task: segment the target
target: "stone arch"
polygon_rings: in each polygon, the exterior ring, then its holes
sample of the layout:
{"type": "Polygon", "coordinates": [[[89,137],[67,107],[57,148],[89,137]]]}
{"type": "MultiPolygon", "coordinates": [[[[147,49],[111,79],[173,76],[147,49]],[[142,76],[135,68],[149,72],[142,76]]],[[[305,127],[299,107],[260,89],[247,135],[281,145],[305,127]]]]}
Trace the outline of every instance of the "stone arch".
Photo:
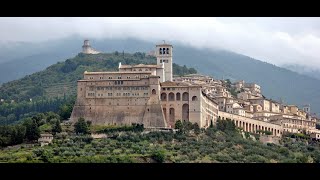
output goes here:
{"type": "Polygon", "coordinates": [[[174,126],[175,122],[175,109],[174,108],[170,108],[169,111],[169,123],[171,126],[172,128],[174,126]]]}
{"type": "Polygon", "coordinates": [[[156,94],[156,90],[154,89],[152,89],[152,94],[156,94]]]}
{"type": "Polygon", "coordinates": [[[182,95],[182,100],[185,101],[189,101],[189,93],[188,92],[184,92],[182,95]]]}
{"type": "Polygon", "coordinates": [[[169,48],[166,48],[166,54],[169,54],[169,48]]]}
{"type": "Polygon", "coordinates": [[[161,100],[163,101],[167,101],[167,94],[165,93],[161,93],[161,100]]]}
{"type": "Polygon", "coordinates": [[[176,95],[176,101],[180,101],[181,99],[181,94],[178,92],[176,95]]]}
{"type": "Polygon", "coordinates": [[[162,48],[159,49],[159,54],[162,54],[162,48]]]}
{"type": "Polygon", "coordinates": [[[182,120],[190,121],[189,120],[189,104],[183,104],[182,109],[182,120]]]}
{"type": "Polygon", "coordinates": [[[193,96],[192,99],[192,101],[197,101],[198,100],[197,96],[193,96]]]}
{"type": "Polygon", "coordinates": [[[174,101],[175,100],[174,95],[173,91],[172,93],[171,91],[169,94],[168,100],[170,101],[174,101]]]}

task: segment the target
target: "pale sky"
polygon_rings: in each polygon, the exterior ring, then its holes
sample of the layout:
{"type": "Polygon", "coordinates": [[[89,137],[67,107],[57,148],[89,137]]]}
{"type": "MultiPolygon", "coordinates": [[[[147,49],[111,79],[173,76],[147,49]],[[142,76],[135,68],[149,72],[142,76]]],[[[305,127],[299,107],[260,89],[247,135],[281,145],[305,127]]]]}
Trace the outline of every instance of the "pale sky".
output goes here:
{"type": "Polygon", "coordinates": [[[279,65],[285,63],[306,65],[312,68],[316,68],[320,69],[320,18],[295,17],[281,18],[249,18],[245,17],[241,18],[221,17],[217,18],[211,17],[200,18],[182,17],[167,18],[153,17],[146,18],[140,17],[114,17],[110,18],[106,17],[69,18],[58,18],[48,17],[44,18],[36,17],[21,18],[15,17],[10,18],[0,18],[0,38],[2,42],[15,41],[25,41],[36,42],[67,37],[71,35],[79,35],[88,38],[136,38],[156,43],[164,39],[168,42],[173,41],[179,42],[199,48],[213,48],[217,47],[232,51],[274,64],[279,65]]]}

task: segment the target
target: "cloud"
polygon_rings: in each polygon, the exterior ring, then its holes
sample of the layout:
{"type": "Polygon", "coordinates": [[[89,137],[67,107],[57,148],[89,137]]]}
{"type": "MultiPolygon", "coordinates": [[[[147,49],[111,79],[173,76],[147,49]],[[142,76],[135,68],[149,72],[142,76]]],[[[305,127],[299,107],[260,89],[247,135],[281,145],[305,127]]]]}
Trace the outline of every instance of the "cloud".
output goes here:
{"type": "Polygon", "coordinates": [[[179,42],[198,48],[221,48],[239,53],[277,65],[288,64],[297,64],[320,68],[320,48],[320,18],[219,18],[207,17],[203,18],[197,17],[179,18],[175,17],[157,18],[97,18],[38,18],[0,18],[1,27],[0,30],[0,37],[2,41],[29,41],[36,42],[68,37],[75,34],[87,38],[136,38],[153,42],[159,42],[163,40],[179,42]]]}

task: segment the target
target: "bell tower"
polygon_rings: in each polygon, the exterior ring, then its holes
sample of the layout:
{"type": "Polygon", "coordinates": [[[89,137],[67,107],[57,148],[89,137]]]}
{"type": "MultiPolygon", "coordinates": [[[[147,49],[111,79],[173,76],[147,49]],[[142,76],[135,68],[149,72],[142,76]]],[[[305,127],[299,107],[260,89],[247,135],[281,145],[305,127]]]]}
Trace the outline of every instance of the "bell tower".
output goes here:
{"type": "Polygon", "coordinates": [[[157,65],[161,65],[164,64],[164,70],[165,74],[164,81],[172,81],[172,52],[173,46],[169,44],[166,44],[164,40],[163,43],[164,44],[160,44],[156,45],[156,49],[157,65]]]}

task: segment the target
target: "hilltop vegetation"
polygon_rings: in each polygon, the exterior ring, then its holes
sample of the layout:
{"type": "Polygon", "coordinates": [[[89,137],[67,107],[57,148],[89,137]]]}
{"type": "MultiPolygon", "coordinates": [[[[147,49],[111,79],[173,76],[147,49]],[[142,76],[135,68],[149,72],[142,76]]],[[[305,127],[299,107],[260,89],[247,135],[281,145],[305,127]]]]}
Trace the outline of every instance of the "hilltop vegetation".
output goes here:
{"type": "MultiPolygon", "coordinates": [[[[180,129],[177,133],[167,132],[157,132],[143,133],[140,131],[116,131],[114,126],[112,131],[105,131],[107,138],[99,139],[94,139],[88,135],[76,135],[72,133],[68,135],[57,134],[51,145],[43,147],[36,145],[32,147],[23,146],[14,148],[0,150],[0,162],[86,162],[97,163],[101,162],[116,163],[125,163],[132,162],[137,163],[156,162],[160,163],[164,162],[169,163],[173,162],[180,163],[198,163],[203,162],[226,163],[320,163],[320,153],[319,142],[312,142],[302,138],[295,138],[285,137],[280,143],[280,145],[270,144],[263,144],[250,138],[246,138],[239,134],[240,130],[236,128],[231,121],[219,121],[217,125],[205,130],[201,129],[197,134],[196,126],[188,123],[183,123],[180,129]]],[[[118,127],[119,130],[124,128],[118,127]]]]}

